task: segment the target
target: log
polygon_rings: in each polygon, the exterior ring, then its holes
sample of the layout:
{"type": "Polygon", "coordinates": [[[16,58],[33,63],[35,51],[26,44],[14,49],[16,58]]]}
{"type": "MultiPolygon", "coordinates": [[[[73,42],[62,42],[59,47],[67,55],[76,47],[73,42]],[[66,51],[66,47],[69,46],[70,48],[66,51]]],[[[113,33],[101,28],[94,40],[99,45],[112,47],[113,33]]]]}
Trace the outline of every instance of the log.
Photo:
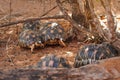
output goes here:
{"type": "Polygon", "coordinates": [[[0,80],[59,80],[57,79],[62,80],[119,80],[120,78],[120,68],[117,67],[119,67],[120,61],[120,57],[114,57],[116,58],[112,58],[100,61],[100,64],[92,64],[85,66],[84,66],[80,68],[70,68],[72,69],[64,68],[49,68],[45,69],[41,68],[33,69],[29,69],[25,68],[21,69],[5,70],[1,69],[0,72],[0,80]],[[111,68],[109,69],[107,69],[106,65],[107,65],[111,68]],[[114,62],[114,65],[111,63],[108,61],[114,62]],[[117,64],[118,66],[116,66],[117,64]],[[109,64],[106,64],[107,63],[109,64]]]}
{"type": "Polygon", "coordinates": [[[1,69],[0,74],[1,75],[0,78],[2,80],[58,80],[59,77],[59,80],[73,80],[78,79],[76,80],[80,79],[79,80],[85,79],[84,80],[88,79],[86,80],[108,80],[112,79],[112,76],[103,68],[96,65],[93,66],[93,65],[89,66],[76,69],[75,68],[68,70],[70,69],[18,69],[7,71],[2,71],[1,69]]]}

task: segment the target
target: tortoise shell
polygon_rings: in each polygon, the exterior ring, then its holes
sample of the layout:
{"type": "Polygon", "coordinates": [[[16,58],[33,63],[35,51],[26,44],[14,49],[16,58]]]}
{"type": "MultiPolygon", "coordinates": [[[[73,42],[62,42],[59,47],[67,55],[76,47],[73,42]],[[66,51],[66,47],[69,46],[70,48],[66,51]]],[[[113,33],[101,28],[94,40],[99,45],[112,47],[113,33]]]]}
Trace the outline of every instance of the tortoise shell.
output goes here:
{"type": "Polygon", "coordinates": [[[33,49],[36,47],[41,46],[39,47],[44,47],[44,45],[43,45],[40,37],[38,37],[37,33],[38,35],[38,33],[34,31],[30,30],[25,30],[21,32],[19,36],[19,40],[18,41],[20,46],[23,47],[31,48],[31,52],[33,52],[33,49]]]}
{"type": "Polygon", "coordinates": [[[64,42],[64,28],[63,30],[62,26],[55,22],[49,22],[45,24],[41,30],[40,28],[40,32],[43,42],[44,40],[44,44],[52,45],[56,44],[60,44],[62,46],[66,46],[64,42]]]}
{"type": "Polygon", "coordinates": [[[85,46],[79,50],[75,58],[74,67],[77,68],[81,66],[83,66],[89,64],[95,63],[99,60],[108,58],[113,57],[118,55],[118,52],[117,51],[111,44],[107,43],[103,43],[101,44],[90,44],[85,46]]]}
{"type": "Polygon", "coordinates": [[[38,46],[44,47],[43,43],[42,45],[42,40],[40,36],[38,34],[37,28],[36,27],[38,26],[38,22],[34,21],[36,22],[28,22],[25,24],[24,25],[22,30],[20,34],[19,35],[19,40],[18,41],[20,46],[23,47],[31,48],[31,52],[33,52],[33,49],[38,46]]]}
{"type": "Polygon", "coordinates": [[[34,66],[29,66],[29,68],[70,68],[71,66],[70,67],[69,63],[65,58],[61,57],[51,54],[47,55],[41,58],[41,60],[34,66]]]}

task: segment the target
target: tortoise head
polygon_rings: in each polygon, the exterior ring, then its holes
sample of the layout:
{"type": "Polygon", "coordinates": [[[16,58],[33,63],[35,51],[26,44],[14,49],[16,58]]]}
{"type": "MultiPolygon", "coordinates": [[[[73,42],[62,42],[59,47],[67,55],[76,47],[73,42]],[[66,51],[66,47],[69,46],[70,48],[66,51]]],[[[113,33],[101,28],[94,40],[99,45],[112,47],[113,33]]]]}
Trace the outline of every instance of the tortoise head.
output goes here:
{"type": "Polygon", "coordinates": [[[41,37],[38,37],[37,42],[36,40],[35,45],[40,47],[44,48],[44,45],[42,40],[41,37]]]}
{"type": "Polygon", "coordinates": [[[52,29],[53,28],[59,25],[58,23],[54,22],[51,24],[52,29]]]}
{"type": "Polygon", "coordinates": [[[68,60],[64,59],[66,58],[60,57],[60,60],[59,65],[60,65],[65,68],[71,68],[70,64],[69,64],[68,60]]]}
{"type": "Polygon", "coordinates": [[[37,19],[36,21],[28,21],[23,24],[23,30],[29,29],[30,30],[35,30],[39,29],[40,23],[37,19]]]}

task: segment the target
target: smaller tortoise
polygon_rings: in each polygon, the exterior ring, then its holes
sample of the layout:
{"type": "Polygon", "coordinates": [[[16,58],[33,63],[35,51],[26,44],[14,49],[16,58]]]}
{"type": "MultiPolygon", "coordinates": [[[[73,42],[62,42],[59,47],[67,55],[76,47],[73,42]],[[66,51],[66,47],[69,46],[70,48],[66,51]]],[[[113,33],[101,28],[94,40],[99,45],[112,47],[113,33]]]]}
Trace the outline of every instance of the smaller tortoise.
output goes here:
{"type": "Polygon", "coordinates": [[[62,26],[55,22],[47,22],[49,23],[45,23],[45,24],[40,30],[40,36],[42,37],[42,41],[43,40],[45,45],[54,45],[58,44],[65,47],[66,45],[64,42],[64,35],[65,33],[63,28],[62,27],[62,26]]]}
{"type": "Polygon", "coordinates": [[[33,22],[27,22],[27,23],[23,25],[23,28],[20,34],[19,35],[19,40],[18,41],[20,46],[23,47],[31,48],[31,51],[32,53],[34,48],[40,46],[41,47],[45,46],[42,44],[42,40],[41,37],[39,37],[37,30],[37,28],[39,24],[39,22],[35,22],[37,21],[33,22]]]}
{"type": "Polygon", "coordinates": [[[85,46],[79,50],[75,58],[74,67],[77,68],[81,66],[83,66],[89,64],[96,63],[98,59],[99,60],[113,57],[118,55],[118,52],[111,44],[107,43],[103,43],[101,44],[90,44],[85,46]]]}
{"type": "Polygon", "coordinates": [[[34,66],[29,66],[29,68],[70,68],[71,67],[69,63],[65,58],[51,54],[47,55],[41,58],[41,60],[34,66]]]}

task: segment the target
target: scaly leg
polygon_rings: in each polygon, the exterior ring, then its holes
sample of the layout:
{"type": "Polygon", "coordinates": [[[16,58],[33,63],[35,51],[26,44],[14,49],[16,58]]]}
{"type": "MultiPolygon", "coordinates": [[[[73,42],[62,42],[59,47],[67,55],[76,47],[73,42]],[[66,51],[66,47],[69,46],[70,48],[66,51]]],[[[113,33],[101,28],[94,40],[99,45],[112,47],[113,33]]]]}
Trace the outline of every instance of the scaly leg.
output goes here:
{"type": "Polygon", "coordinates": [[[41,47],[44,48],[45,47],[44,44],[41,44],[41,47]]]}
{"type": "Polygon", "coordinates": [[[35,45],[38,47],[40,47],[44,48],[44,44],[42,43],[37,43],[36,41],[35,45]]]}
{"type": "Polygon", "coordinates": [[[59,43],[61,46],[66,47],[66,45],[61,38],[59,41],[59,43]]]}
{"type": "Polygon", "coordinates": [[[35,48],[35,44],[33,44],[29,47],[31,48],[31,52],[33,53],[33,49],[35,48]]]}

